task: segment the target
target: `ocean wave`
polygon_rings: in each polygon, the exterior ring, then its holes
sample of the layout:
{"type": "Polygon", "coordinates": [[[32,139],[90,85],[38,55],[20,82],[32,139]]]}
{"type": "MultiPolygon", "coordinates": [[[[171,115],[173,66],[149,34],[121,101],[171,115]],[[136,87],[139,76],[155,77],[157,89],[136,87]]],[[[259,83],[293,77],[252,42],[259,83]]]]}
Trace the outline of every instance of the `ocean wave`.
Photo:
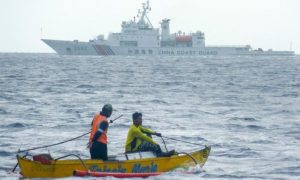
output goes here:
{"type": "Polygon", "coordinates": [[[13,101],[15,97],[12,96],[14,95],[4,95],[6,94],[1,92],[0,97],[1,99],[9,101],[13,101]]]}
{"type": "MultiPolygon", "coordinates": [[[[218,178],[223,179],[243,178],[247,179],[298,179],[300,154],[296,152],[300,149],[299,119],[300,107],[299,95],[300,65],[299,56],[295,59],[291,59],[279,57],[239,57],[235,56],[223,57],[214,57],[208,56],[199,58],[195,57],[132,57],[115,56],[111,57],[59,56],[55,54],[16,54],[12,53],[4,55],[0,53],[0,82],[0,138],[2,155],[0,155],[2,166],[9,166],[16,163],[15,154],[10,154],[10,149],[17,150],[20,146],[33,147],[50,144],[77,136],[89,131],[91,122],[94,114],[89,112],[99,111],[106,102],[110,102],[118,111],[113,113],[114,118],[123,113],[125,115],[121,119],[110,125],[108,137],[110,141],[108,154],[124,151],[124,145],[128,129],[132,122],[131,117],[133,112],[140,111],[145,113],[143,124],[147,128],[160,132],[165,136],[193,143],[212,145],[211,153],[204,167],[205,172],[197,174],[176,175],[172,173],[157,177],[165,179],[198,179],[203,177],[210,179],[218,178]]],[[[80,154],[84,157],[89,158],[89,153],[86,147],[88,136],[73,142],[34,151],[38,153],[50,151],[55,158],[72,153],[80,154]]],[[[200,146],[184,142],[165,139],[168,148],[188,152],[200,146]]],[[[0,178],[11,178],[0,169],[0,178]]],[[[161,138],[153,137],[160,145],[164,149],[161,138]]]]}
{"type": "Polygon", "coordinates": [[[91,89],[94,89],[95,87],[91,85],[87,85],[83,84],[84,85],[80,85],[75,88],[91,89]]]}
{"type": "Polygon", "coordinates": [[[7,156],[12,156],[10,155],[15,154],[7,151],[1,150],[0,151],[0,156],[6,157],[7,156]]]}
{"type": "Polygon", "coordinates": [[[240,121],[253,122],[258,121],[256,118],[252,117],[232,117],[234,118],[230,118],[229,120],[236,121],[240,121]]]}
{"type": "Polygon", "coordinates": [[[21,75],[7,75],[9,76],[5,76],[5,78],[14,79],[21,78],[23,76],[21,75]]]}
{"type": "Polygon", "coordinates": [[[88,91],[84,90],[85,91],[80,91],[79,93],[88,95],[89,94],[96,94],[96,93],[92,91],[88,91]]]}
{"type": "Polygon", "coordinates": [[[4,109],[0,108],[0,114],[5,115],[9,113],[4,109]]]}
{"type": "Polygon", "coordinates": [[[287,166],[289,167],[285,167],[277,168],[268,173],[272,174],[276,174],[280,175],[285,174],[296,177],[299,177],[300,175],[300,166],[287,166]]]}
{"type": "Polygon", "coordinates": [[[37,100],[32,98],[25,98],[23,101],[27,103],[35,103],[33,104],[41,103],[37,100]]]}
{"type": "MultiPolygon", "coordinates": [[[[300,132],[296,130],[291,130],[284,133],[285,136],[295,138],[296,140],[300,140],[300,132]]],[[[295,127],[297,127],[296,125],[295,127]]]]}
{"type": "Polygon", "coordinates": [[[26,125],[22,123],[16,122],[18,123],[12,123],[7,125],[6,128],[22,128],[26,127],[26,125]]]}
{"type": "MultiPolygon", "coordinates": [[[[233,148],[227,149],[225,152],[224,150],[221,152],[216,152],[215,151],[214,156],[221,157],[237,158],[241,158],[258,157],[260,156],[260,153],[259,153],[254,150],[250,148],[247,148],[243,147],[241,148],[233,148]]],[[[224,149],[224,146],[223,147],[224,149]]]]}
{"type": "Polygon", "coordinates": [[[114,123],[110,125],[110,128],[118,128],[125,129],[129,129],[129,126],[126,124],[118,123],[114,123]]]}
{"type": "Polygon", "coordinates": [[[298,98],[299,97],[299,93],[297,92],[290,92],[283,94],[279,97],[287,97],[298,98]]]}
{"type": "Polygon", "coordinates": [[[300,87],[300,83],[296,83],[298,84],[293,84],[290,86],[295,87],[297,87],[295,88],[300,87]]]}
{"type": "Polygon", "coordinates": [[[236,124],[226,124],[226,127],[232,130],[237,130],[242,131],[246,129],[250,130],[254,130],[259,131],[257,130],[262,130],[266,129],[265,127],[257,125],[252,124],[248,125],[236,124]]]}
{"type": "Polygon", "coordinates": [[[246,127],[249,129],[256,130],[260,130],[267,129],[265,127],[257,125],[248,125],[246,127]]]}
{"type": "Polygon", "coordinates": [[[251,141],[251,143],[260,144],[275,144],[275,142],[270,140],[254,140],[256,141],[251,141]]]}
{"type": "Polygon", "coordinates": [[[160,99],[154,99],[150,101],[150,103],[159,104],[167,104],[169,103],[165,101],[160,99]]]}

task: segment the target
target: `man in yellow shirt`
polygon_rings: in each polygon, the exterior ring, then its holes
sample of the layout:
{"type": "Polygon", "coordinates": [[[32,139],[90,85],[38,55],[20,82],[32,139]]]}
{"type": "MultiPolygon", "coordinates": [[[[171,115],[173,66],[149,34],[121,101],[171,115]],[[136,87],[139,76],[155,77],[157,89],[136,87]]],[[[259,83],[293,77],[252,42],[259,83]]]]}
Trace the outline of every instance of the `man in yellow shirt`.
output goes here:
{"type": "Polygon", "coordinates": [[[169,152],[162,152],[161,148],[160,147],[151,137],[151,135],[155,135],[161,137],[161,134],[146,128],[142,126],[142,113],[141,113],[136,112],[132,114],[133,123],[130,127],[128,133],[125,148],[125,152],[149,151],[155,152],[154,153],[158,156],[170,156],[174,154],[174,150],[169,152]]]}

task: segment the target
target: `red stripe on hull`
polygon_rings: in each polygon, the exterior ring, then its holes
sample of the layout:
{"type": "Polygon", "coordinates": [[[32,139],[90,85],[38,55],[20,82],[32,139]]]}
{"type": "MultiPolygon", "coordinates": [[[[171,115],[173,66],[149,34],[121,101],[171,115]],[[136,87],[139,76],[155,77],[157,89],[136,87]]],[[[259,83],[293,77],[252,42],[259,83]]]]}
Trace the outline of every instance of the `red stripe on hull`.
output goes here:
{"type": "Polygon", "coordinates": [[[114,172],[116,173],[110,172],[92,172],[76,170],[73,172],[74,176],[84,177],[84,176],[101,177],[105,177],[109,176],[119,178],[130,178],[139,177],[143,178],[151,176],[156,176],[162,174],[160,173],[122,173],[114,172]]]}

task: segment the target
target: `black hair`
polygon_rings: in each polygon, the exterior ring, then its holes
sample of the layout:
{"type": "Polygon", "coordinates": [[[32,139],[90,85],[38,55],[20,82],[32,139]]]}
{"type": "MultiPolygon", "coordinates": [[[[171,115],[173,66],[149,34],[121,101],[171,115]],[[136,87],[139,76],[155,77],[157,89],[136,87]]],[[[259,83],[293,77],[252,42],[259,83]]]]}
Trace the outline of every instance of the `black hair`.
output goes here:
{"type": "Polygon", "coordinates": [[[132,114],[132,119],[135,120],[142,116],[142,113],[136,112],[132,114]]]}
{"type": "Polygon", "coordinates": [[[104,105],[101,112],[99,113],[102,115],[107,116],[105,117],[110,117],[112,113],[113,109],[111,104],[107,104],[105,105],[104,105]]]}

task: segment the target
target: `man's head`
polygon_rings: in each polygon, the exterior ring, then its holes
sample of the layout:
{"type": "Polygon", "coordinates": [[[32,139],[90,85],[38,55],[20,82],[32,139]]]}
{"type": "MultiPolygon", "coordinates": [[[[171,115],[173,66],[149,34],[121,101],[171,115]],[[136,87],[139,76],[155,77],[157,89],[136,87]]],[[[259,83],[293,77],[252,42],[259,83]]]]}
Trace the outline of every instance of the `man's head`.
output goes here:
{"type": "Polygon", "coordinates": [[[142,125],[142,113],[136,112],[132,114],[133,123],[137,126],[142,125]]]}
{"type": "Polygon", "coordinates": [[[102,108],[102,110],[100,114],[106,116],[106,117],[110,117],[112,113],[113,109],[113,108],[111,104],[105,104],[102,108]]]}

